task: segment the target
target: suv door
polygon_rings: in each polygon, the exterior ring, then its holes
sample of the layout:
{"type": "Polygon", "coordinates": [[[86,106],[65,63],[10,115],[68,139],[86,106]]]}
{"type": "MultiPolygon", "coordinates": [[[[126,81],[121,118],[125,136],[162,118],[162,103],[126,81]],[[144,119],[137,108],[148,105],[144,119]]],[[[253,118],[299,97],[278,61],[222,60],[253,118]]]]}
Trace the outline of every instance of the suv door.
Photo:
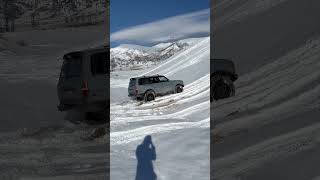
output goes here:
{"type": "Polygon", "coordinates": [[[148,77],[142,77],[144,78],[140,78],[138,81],[138,87],[139,93],[144,93],[148,90],[150,89],[154,90],[155,87],[153,86],[152,79],[148,77]]]}
{"type": "Polygon", "coordinates": [[[174,90],[174,86],[173,88],[169,80],[170,79],[168,79],[164,76],[159,76],[158,78],[161,85],[161,88],[163,92],[163,94],[167,94],[170,93],[174,90]]]}
{"type": "Polygon", "coordinates": [[[154,90],[156,94],[163,94],[163,90],[160,83],[159,79],[156,77],[149,77],[149,79],[148,77],[149,81],[151,89],[152,89],[154,90]]]}
{"type": "Polygon", "coordinates": [[[96,53],[89,54],[89,58],[90,70],[89,74],[90,74],[88,81],[89,91],[89,97],[88,101],[92,103],[99,102],[103,102],[101,103],[107,102],[108,98],[109,90],[109,76],[108,78],[109,72],[108,73],[109,65],[109,58],[107,50],[106,51],[94,52],[96,53]]]}

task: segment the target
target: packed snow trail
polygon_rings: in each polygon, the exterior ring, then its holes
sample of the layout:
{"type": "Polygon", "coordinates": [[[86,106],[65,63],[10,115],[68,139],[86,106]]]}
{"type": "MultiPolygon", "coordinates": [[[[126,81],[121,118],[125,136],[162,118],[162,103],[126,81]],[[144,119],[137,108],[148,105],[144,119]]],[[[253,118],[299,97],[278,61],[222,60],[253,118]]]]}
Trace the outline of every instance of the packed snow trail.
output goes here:
{"type": "Polygon", "coordinates": [[[160,148],[157,153],[160,158],[156,161],[155,169],[159,179],[209,179],[209,165],[210,119],[209,114],[210,104],[209,100],[210,90],[209,75],[210,37],[204,38],[197,38],[195,43],[184,50],[174,55],[153,68],[149,68],[143,71],[132,72],[124,71],[115,72],[111,76],[111,99],[113,95],[117,97],[112,99],[110,109],[111,119],[110,123],[111,127],[110,139],[111,147],[111,179],[129,179],[134,177],[135,169],[135,159],[134,154],[136,146],[141,142],[146,135],[151,135],[155,145],[160,147],[165,144],[169,144],[175,147],[160,148]],[[184,91],[181,93],[158,97],[153,101],[145,103],[131,100],[127,97],[127,89],[130,77],[149,75],[153,75],[158,74],[164,75],[170,79],[183,80],[185,84],[184,91]],[[177,132],[182,136],[188,137],[193,134],[194,138],[189,138],[182,141],[178,144],[172,143],[175,142],[177,132]],[[178,176],[184,172],[178,167],[191,167],[190,172],[194,172],[193,176],[185,174],[185,176],[178,176]],[[201,152],[195,153],[188,144],[197,144],[201,152]],[[193,167],[194,159],[202,159],[200,166],[201,170],[197,167],[193,167]],[[182,162],[173,157],[178,157],[177,153],[183,152],[184,159],[182,162]],[[126,172],[120,172],[124,167],[127,168],[126,172]],[[168,166],[172,167],[170,170],[166,169],[168,166]],[[164,160],[170,160],[166,164],[164,160]],[[202,172],[206,172],[205,176],[202,172]]]}
{"type": "Polygon", "coordinates": [[[319,134],[317,133],[319,126],[318,122],[320,102],[320,74],[319,70],[320,66],[320,38],[309,41],[295,50],[290,52],[274,61],[250,73],[240,77],[236,84],[237,92],[236,96],[229,99],[213,103],[211,109],[214,113],[215,118],[213,119],[214,125],[213,132],[215,139],[215,149],[217,153],[213,154],[212,176],[217,179],[234,178],[239,176],[250,177],[253,173],[252,180],[260,176],[254,172],[258,169],[272,169],[272,167],[264,164],[271,163],[278,165],[275,161],[281,159],[283,163],[289,165],[284,159],[288,159],[294,161],[296,154],[301,155],[306,151],[318,149],[319,134]]]}

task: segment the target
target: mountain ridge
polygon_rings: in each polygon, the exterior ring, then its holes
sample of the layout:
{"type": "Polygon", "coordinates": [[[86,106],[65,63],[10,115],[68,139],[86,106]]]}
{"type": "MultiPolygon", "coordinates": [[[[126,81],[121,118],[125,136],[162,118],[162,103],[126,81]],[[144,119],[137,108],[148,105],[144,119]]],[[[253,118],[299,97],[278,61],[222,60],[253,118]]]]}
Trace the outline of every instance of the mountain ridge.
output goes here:
{"type": "Polygon", "coordinates": [[[201,40],[206,37],[200,38],[189,38],[181,40],[169,42],[160,43],[152,46],[145,46],[130,44],[122,44],[114,48],[110,48],[110,61],[111,61],[110,65],[111,71],[120,70],[145,69],[144,68],[152,66],[157,64],[181,51],[188,49],[188,48],[201,40]]]}

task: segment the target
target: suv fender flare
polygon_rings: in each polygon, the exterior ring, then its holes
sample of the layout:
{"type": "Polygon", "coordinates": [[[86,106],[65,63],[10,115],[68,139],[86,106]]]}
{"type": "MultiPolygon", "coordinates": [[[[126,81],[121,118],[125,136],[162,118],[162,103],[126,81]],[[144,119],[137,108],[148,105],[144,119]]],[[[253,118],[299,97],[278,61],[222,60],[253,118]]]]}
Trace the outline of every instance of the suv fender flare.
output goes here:
{"type": "Polygon", "coordinates": [[[150,92],[154,93],[155,97],[156,96],[156,92],[152,89],[149,89],[145,91],[144,94],[148,93],[146,92],[150,92]]]}

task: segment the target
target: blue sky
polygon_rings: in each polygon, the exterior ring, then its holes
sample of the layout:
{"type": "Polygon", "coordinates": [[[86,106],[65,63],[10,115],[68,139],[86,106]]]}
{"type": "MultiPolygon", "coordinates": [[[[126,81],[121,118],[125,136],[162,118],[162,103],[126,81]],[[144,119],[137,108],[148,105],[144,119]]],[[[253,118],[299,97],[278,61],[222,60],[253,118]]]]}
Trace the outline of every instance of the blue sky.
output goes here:
{"type": "Polygon", "coordinates": [[[190,36],[203,35],[208,34],[210,13],[209,9],[210,5],[210,0],[111,0],[110,13],[111,46],[113,47],[119,44],[126,43],[131,43],[143,45],[152,45],[161,42],[184,38],[190,36]]]}

